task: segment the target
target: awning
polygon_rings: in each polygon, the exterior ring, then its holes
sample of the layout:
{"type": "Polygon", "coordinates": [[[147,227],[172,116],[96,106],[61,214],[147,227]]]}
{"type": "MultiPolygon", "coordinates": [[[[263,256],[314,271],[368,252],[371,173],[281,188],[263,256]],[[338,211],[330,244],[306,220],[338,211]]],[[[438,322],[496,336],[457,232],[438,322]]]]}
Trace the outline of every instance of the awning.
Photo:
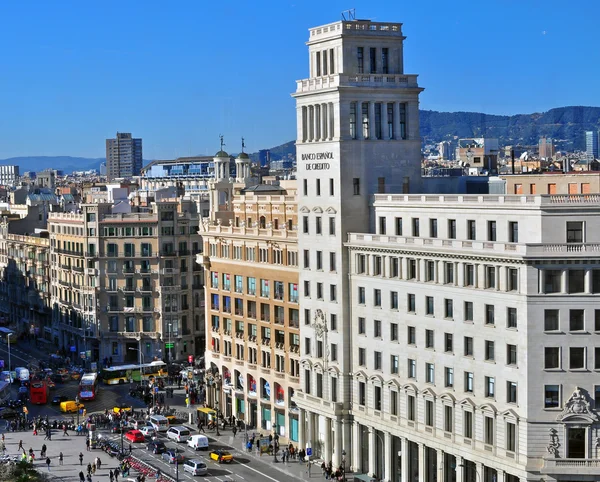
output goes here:
{"type": "Polygon", "coordinates": [[[200,407],[202,408],[198,408],[197,411],[208,414],[216,414],[216,412],[214,409],[206,407],[200,407]]]}

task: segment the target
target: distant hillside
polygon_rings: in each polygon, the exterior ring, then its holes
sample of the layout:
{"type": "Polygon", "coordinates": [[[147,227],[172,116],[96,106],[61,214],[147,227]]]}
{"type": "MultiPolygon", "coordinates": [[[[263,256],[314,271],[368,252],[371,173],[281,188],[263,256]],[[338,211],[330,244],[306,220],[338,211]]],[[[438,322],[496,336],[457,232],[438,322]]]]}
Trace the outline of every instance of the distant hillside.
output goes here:
{"type": "Polygon", "coordinates": [[[453,136],[464,137],[489,137],[498,138],[501,146],[518,144],[525,145],[537,145],[540,137],[545,136],[554,139],[558,149],[570,150],[585,150],[585,130],[600,130],[600,107],[571,106],[552,109],[544,113],[522,114],[510,116],[504,116],[467,112],[456,112],[450,113],[424,110],[420,112],[420,119],[421,137],[429,141],[439,141],[447,139],[453,136]]]}
{"type": "Polygon", "coordinates": [[[91,158],[64,156],[26,156],[24,157],[16,157],[0,160],[0,165],[18,165],[21,174],[27,171],[40,171],[46,169],[52,169],[63,170],[66,174],[75,171],[83,171],[93,169],[99,169],[101,163],[105,161],[105,158],[91,158]]]}

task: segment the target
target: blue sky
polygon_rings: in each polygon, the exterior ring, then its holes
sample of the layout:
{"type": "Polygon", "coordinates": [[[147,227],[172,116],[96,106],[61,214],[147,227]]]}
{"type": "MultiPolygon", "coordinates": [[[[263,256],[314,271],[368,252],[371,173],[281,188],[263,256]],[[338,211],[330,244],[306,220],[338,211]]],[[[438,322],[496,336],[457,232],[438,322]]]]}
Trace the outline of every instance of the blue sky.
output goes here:
{"type": "Polygon", "coordinates": [[[245,136],[249,152],[276,145],[295,138],[295,109],[290,93],[295,89],[295,79],[307,77],[307,28],[339,20],[341,11],[355,6],[358,18],[404,23],[406,73],[418,73],[420,84],[427,89],[421,96],[421,108],[446,111],[474,111],[502,114],[529,113],[567,105],[600,105],[600,59],[597,36],[600,14],[599,1],[517,0],[422,0],[418,2],[312,0],[134,1],[33,1],[0,3],[0,158],[28,155],[63,155],[104,157],[104,139],[122,130],[143,138],[145,159],[213,153],[218,150],[218,135],[224,133],[228,151],[239,152],[240,136],[245,136]]]}

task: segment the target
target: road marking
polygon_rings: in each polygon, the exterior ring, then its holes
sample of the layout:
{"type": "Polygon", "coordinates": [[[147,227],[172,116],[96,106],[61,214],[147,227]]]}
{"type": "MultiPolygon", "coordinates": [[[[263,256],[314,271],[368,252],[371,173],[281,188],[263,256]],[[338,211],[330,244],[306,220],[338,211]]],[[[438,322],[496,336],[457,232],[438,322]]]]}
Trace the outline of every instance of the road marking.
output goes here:
{"type": "Polygon", "coordinates": [[[246,464],[239,464],[261,475],[266,478],[275,482],[281,482],[278,480],[273,478],[246,464]]]}

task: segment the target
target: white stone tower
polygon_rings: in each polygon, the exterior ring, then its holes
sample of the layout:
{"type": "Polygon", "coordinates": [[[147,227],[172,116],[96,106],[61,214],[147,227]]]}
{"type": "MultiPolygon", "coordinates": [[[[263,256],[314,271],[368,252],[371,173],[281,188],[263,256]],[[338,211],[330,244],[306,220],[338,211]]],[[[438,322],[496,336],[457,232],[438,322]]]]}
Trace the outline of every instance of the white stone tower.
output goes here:
{"type": "Polygon", "coordinates": [[[223,136],[220,136],[221,146],[220,150],[216,153],[213,159],[214,165],[214,179],[210,181],[209,187],[210,191],[210,216],[212,221],[227,221],[232,217],[230,204],[233,192],[233,185],[230,178],[230,157],[228,153],[223,150],[224,146],[223,136]]]}
{"type": "Polygon", "coordinates": [[[294,96],[297,102],[297,159],[301,304],[304,318],[301,324],[301,349],[304,357],[300,371],[302,391],[296,394],[295,400],[299,408],[299,445],[312,448],[314,454],[338,466],[341,462],[343,449],[350,453],[352,424],[350,361],[352,345],[350,324],[354,322],[350,313],[347,252],[344,246],[348,232],[368,232],[374,224],[370,217],[370,200],[373,193],[418,191],[420,178],[420,150],[418,97],[422,90],[417,83],[417,75],[404,75],[402,24],[355,20],[338,22],[309,29],[309,78],[298,81],[294,96]]]}
{"type": "Polygon", "coordinates": [[[251,161],[248,155],[244,151],[245,145],[244,138],[242,138],[242,151],[235,160],[236,170],[236,183],[244,183],[248,181],[251,177],[251,161]]]}

